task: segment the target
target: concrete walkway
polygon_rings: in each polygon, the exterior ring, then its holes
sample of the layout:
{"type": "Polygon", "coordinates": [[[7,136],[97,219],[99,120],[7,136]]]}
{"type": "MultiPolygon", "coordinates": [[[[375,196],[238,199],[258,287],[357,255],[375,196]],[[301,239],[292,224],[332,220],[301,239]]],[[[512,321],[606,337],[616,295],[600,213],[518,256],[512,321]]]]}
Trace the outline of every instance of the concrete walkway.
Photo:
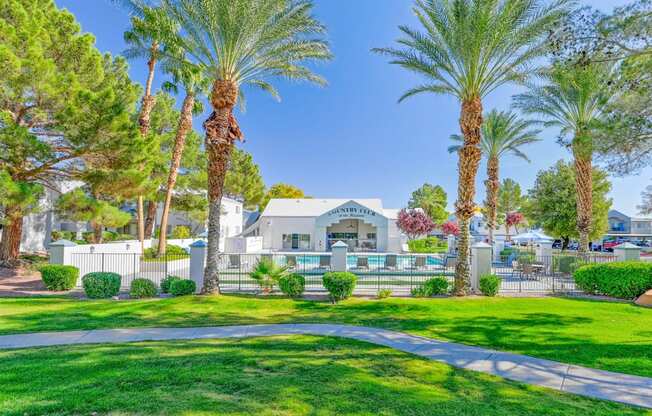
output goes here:
{"type": "Polygon", "coordinates": [[[280,335],[316,335],[348,338],[385,346],[448,364],[455,367],[492,374],[508,379],[590,397],[620,402],[652,409],[652,379],[598,370],[520,355],[436,340],[387,330],[365,327],[329,324],[271,324],[264,325],[176,328],[147,328],[115,329],[24,334],[0,336],[0,349],[20,348],[74,344],[114,343],[155,340],[258,337],[280,335]]]}

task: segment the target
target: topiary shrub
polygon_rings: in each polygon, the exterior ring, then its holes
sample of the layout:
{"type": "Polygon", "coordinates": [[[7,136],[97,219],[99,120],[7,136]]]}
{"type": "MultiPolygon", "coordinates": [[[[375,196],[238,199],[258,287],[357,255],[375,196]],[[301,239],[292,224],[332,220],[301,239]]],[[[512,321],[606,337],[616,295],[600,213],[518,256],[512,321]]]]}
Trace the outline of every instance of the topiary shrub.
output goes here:
{"type": "Polygon", "coordinates": [[[334,303],[346,299],[351,296],[356,284],[357,278],[353,273],[347,272],[326,272],[323,277],[323,284],[329,293],[331,301],[334,303]]]}
{"type": "Polygon", "coordinates": [[[170,286],[173,281],[178,280],[182,280],[182,278],[177,276],[169,275],[162,280],[160,286],[162,294],[163,293],[170,293],[170,286]]]}
{"type": "Polygon", "coordinates": [[[169,292],[174,296],[182,296],[187,295],[194,294],[196,290],[196,284],[193,280],[185,279],[178,280],[173,280],[170,285],[169,292]]]}
{"type": "Polygon", "coordinates": [[[480,278],[479,285],[480,290],[483,295],[488,296],[496,296],[500,288],[501,282],[501,278],[495,275],[485,275],[480,278]]]}
{"type": "Polygon", "coordinates": [[[296,274],[291,274],[283,276],[279,279],[278,284],[281,291],[286,295],[293,298],[298,297],[302,295],[305,289],[305,279],[302,275],[296,274]]]}
{"type": "Polygon", "coordinates": [[[48,290],[55,291],[65,291],[74,288],[77,282],[79,275],[79,269],[73,266],[67,265],[57,265],[54,264],[50,265],[44,265],[39,268],[42,280],[48,290]]]}
{"type": "Polygon", "coordinates": [[[638,297],[646,291],[652,288],[652,263],[637,261],[629,261],[625,262],[599,263],[584,265],[578,268],[573,274],[574,279],[579,288],[588,293],[604,295],[624,299],[632,299],[638,297]]]}
{"type": "Polygon", "coordinates": [[[103,298],[109,298],[115,296],[119,293],[121,282],[121,277],[118,273],[104,272],[94,272],[86,274],[82,278],[82,284],[87,297],[96,299],[103,298]]]}
{"type": "Polygon", "coordinates": [[[428,296],[443,295],[448,293],[450,289],[450,284],[448,280],[444,277],[440,276],[441,277],[437,277],[431,278],[425,281],[423,286],[428,296]]]}
{"type": "Polygon", "coordinates": [[[137,278],[132,281],[130,289],[130,298],[150,298],[156,296],[157,292],[156,284],[152,280],[144,278],[137,278]]]}

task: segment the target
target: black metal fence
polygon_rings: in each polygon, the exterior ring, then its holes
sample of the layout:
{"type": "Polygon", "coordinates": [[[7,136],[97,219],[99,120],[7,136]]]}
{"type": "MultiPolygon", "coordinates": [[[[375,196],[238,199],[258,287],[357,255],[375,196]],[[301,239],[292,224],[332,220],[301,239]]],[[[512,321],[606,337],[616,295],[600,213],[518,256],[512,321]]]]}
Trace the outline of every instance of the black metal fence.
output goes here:
{"type": "Polygon", "coordinates": [[[526,292],[541,293],[578,293],[582,292],[576,285],[572,275],[575,270],[585,264],[611,262],[616,261],[617,257],[611,254],[595,253],[584,256],[580,256],[574,253],[556,253],[552,255],[544,256],[529,252],[513,253],[508,256],[503,256],[497,261],[493,263],[493,273],[502,278],[501,291],[506,293],[513,292],[522,293],[526,292]]]}
{"type": "MultiPolygon", "coordinates": [[[[441,276],[453,282],[457,257],[445,254],[390,254],[348,253],[346,269],[357,276],[356,294],[375,294],[382,289],[389,289],[395,294],[407,294],[430,278],[441,276]]],[[[492,272],[502,278],[501,293],[576,293],[581,292],[575,284],[572,274],[582,264],[616,261],[616,256],[609,254],[595,254],[585,257],[557,252],[550,256],[538,256],[533,253],[519,253],[503,257],[492,263],[492,272]]],[[[218,264],[221,290],[228,292],[256,292],[260,290],[258,283],[250,275],[260,260],[267,259],[277,265],[286,267],[289,271],[304,276],[307,292],[325,292],[322,282],[325,273],[333,270],[332,253],[270,253],[266,254],[220,254],[218,264]]],[[[128,288],[135,278],[147,278],[158,284],[169,274],[186,279],[190,278],[190,256],[166,255],[160,258],[149,259],[135,253],[72,253],[71,264],[79,268],[81,276],[91,272],[113,272],[122,275],[122,288],[128,288]]]]}

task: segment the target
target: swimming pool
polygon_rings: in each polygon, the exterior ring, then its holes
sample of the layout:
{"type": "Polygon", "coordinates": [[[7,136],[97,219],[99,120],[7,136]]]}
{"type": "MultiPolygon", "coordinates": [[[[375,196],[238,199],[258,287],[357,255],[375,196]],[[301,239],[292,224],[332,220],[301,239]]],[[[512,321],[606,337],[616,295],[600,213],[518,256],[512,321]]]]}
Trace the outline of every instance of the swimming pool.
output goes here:
{"type": "MultiPolygon", "coordinates": [[[[298,267],[308,269],[319,268],[320,260],[320,255],[302,254],[296,254],[296,262],[298,267]]],[[[396,255],[396,269],[404,269],[414,267],[416,260],[416,256],[404,255],[396,255]]],[[[387,255],[378,254],[380,255],[364,255],[368,260],[369,269],[376,269],[385,267],[387,255]]],[[[426,256],[425,266],[444,266],[444,260],[442,257],[434,256],[426,256]]],[[[353,269],[356,268],[359,255],[347,255],[347,268],[353,269]]],[[[284,259],[283,263],[287,262],[287,257],[292,255],[286,255],[284,259]]]]}

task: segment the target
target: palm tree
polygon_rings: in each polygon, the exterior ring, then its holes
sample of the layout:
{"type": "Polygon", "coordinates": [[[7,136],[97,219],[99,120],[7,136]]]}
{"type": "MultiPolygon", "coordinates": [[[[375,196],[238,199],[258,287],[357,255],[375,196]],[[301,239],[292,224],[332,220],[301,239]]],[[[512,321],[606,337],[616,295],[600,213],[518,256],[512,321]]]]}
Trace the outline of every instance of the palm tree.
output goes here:
{"type": "MultiPolygon", "coordinates": [[[[124,40],[129,46],[122,54],[129,59],[147,58],[148,74],[138,120],[141,135],[145,138],[148,134],[150,126],[150,116],[155,103],[155,97],[152,93],[152,87],[156,65],[160,57],[160,40],[163,35],[170,27],[164,23],[170,21],[165,19],[164,12],[159,8],[152,7],[157,3],[153,0],[112,0],[130,10],[132,27],[124,33],[124,40]]],[[[143,195],[138,195],[137,200],[137,211],[138,237],[142,246],[146,235],[143,195]]],[[[149,205],[150,217],[156,210],[156,202],[149,205]]],[[[151,223],[153,227],[153,217],[151,223]]]]}
{"type": "Polygon", "coordinates": [[[198,114],[203,111],[203,107],[197,99],[197,95],[207,90],[206,81],[198,67],[182,58],[169,60],[164,63],[164,69],[172,75],[172,81],[164,83],[164,88],[177,93],[180,85],[185,91],[185,95],[180,114],[179,122],[176,133],[166,188],[166,194],[161,218],[158,251],[158,256],[165,255],[167,239],[166,231],[171,203],[187,135],[192,129],[192,120],[193,114],[198,114]]]}
{"type": "Polygon", "coordinates": [[[208,249],[203,288],[203,293],[219,293],[218,258],[221,201],[225,176],[235,140],[243,138],[233,115],[234,108],[243,95],[242,87],[246,85],[260,88],[278,98],[278,94],[271,82],[271,78],[280,77],[295,80],[305,80],[322,85],[326,82],[301,63],[310,60],[326,60],[332,57],[327,43],[322,37],[326,29],[312,15],[312,2],[308,0],[162,0],[164,8],[180,27],[180,33],[175,42],[212,83],[209,99],[213,112],[204,123],[207,158],[209,214],[208,225],[208,249]]]}
{"type": "Polygon", "coordinates": [[[574,159],[575,178],[576,184],[577,228],[580,238],[580,252],[586,254],[588,250],[589,236],[591,230],[593,205],[592,198],[592,167],[593,145],[592,133],[596,125],[604,120],[604,110],[614,96],[607,82],[613,67],[611,63],[598,63],[586,65],[566,65],[557,63],[539,74],[544,84],[528,86],[530,91],[514,96],[515,106],[526,113],[542,115],[545,119],[544,127],[556,126],[561,128],[560,143],[571,148],[574,159]],[[563,138],[571,136],[570,142],[563,138]]]}
{"type": "MultiPolygon", "coordinates": [[[[516,114],[509,112],[499,112],[493,109],[484,119],[481,129],[481,137],[480,148],[487,160],[486,200],[485,205],[487,212],[487,226],[489,230],[489,240],[492,244],[497,215],[498,193],[500,184],[499,175],[499,161],[504,155],[511,154],[528,162],[529,158],[519,149],[523,146],[538,141],[537,135],[542,131],[530,129],[538,122],[519,119],[516,114]]],[[[452,135],[451,139],[459,144],[449,146],[448,151],[455,154],[463,147],[464,139],[459,135],[452,135]]]]}
{"type": "Polygon", "coordinates": [[[400,48],[380,48],[374,50],[392,58],[391,63],[399,65],[424,77],[427,82],[409,90],[400,98],[399,102],[420,93],[448,94],[457,98],[461,104],[460,129],[464,142],[459,151],[459,163],[458,196],[455,206],[460,228],[458,257],[455,280],[455,294],[466,295],[470,276],[469,253],[470,249],[469,222],[474,212],[475,180],[481,156],[482,101],[486,95],[506,83],[523,81],[533,71],[532,64],[547,51],[546,34],[567,12],[568,0],[554,0],[552,4],[545,5],[542,0],[416,0],[414,12],[423,28],[422,32],[405,26],[399,27],[405,37],[398,40],[400,48]]]}

